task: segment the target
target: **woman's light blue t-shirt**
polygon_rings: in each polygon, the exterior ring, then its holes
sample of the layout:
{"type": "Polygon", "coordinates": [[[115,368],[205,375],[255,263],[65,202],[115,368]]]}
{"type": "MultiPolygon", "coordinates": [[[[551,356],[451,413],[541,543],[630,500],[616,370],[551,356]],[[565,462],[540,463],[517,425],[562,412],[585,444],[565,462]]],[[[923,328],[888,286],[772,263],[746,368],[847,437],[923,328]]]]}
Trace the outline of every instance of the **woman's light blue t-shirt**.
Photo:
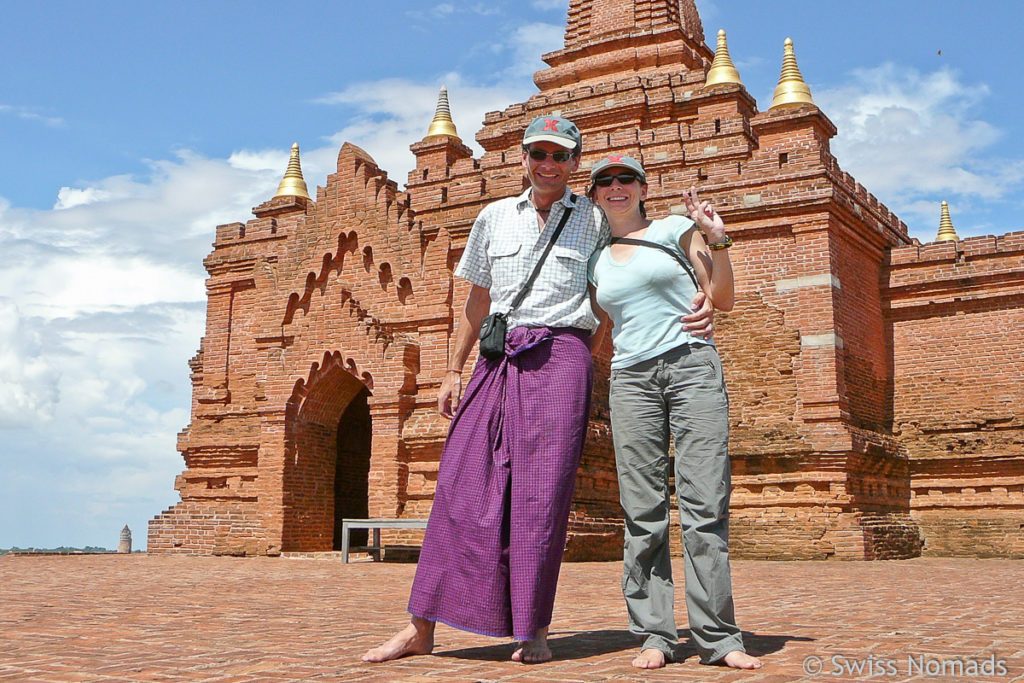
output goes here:
{"type": "MultiPolygon", "coordinates": [[[[612,258],[608,245],[591,256],[588,271],[589,281],[596,286],[597,302],[612,320],[613,355],[611,365],[613,369],[624,368],[652,358],[684,344],[706,344],[713,343],[687,333],[679,317],[692,312],[691,304],[696,291],[693,282],[675,259],[656,248],[637,246],[627,262],[619,263],[612,258]]],[[[694,225],[690,219],[675,215],[652,221],[643,239],[662,244],[675,250],[682,258],[687,259],[679,246],[679,238],[694,225]]]]}

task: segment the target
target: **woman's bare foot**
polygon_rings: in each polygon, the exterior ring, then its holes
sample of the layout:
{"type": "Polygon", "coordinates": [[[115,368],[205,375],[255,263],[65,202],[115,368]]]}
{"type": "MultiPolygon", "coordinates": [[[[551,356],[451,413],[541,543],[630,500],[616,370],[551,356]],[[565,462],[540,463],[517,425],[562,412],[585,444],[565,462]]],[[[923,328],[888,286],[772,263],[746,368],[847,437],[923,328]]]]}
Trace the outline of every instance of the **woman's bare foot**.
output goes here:
{"type": "Polygon", "coordinates": [[[411,655],[421,655],[430,654],[433,648],[434,622],[414,616],[409,625],[383,644],[366,652],[362,657],[362,661],[369,662],[381,662],[388,661],[411,655]]]}
{"type": "Polygon", "coordinates": [[[645,669],[654,669],[666,667],[666,657],[664,652],[656,648],[642,649],[640,654],[632,660],[632,666],[636,668],[645,669]]]}
{"type": "Polygon", "coordinates": [[[720,661],[728,667],[740,669],[758,669],[763,666],[761,662],[758,658],[751,656],[740,650],[735,650],[726,654],[720,661]]]}
{"type": "Polygon", "coordinates": [[[530,664],[546,662],[552,659],[552,654],[547,643],[547,638],[548,628],[544,627],[537,631],[534,639],[526,641],[521,641],[511,657],[512,661],[520,662],[530,664]]]}

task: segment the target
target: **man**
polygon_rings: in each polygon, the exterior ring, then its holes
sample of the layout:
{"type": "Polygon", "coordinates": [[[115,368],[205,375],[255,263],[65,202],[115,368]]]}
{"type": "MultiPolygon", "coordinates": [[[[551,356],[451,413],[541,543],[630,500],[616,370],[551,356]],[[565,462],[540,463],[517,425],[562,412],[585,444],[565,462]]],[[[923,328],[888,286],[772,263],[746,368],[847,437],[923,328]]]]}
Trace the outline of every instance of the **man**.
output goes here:
{"type": "MultiPolygon", "coordinates": [[[[442,454],[434,501],[409,602],[410,624],[384,644],[367,652],[362,660],[378,662],[432,651],[435,622],[486,635],[513,637],[520,642],[511,659],[534,664],[552,658],[547,639],[577,468],[587,429],[592,381],[590,334],[599,326],[590,304],[586,274],[589,256],[608,240],[608,228],[589,198],[573,196],[567,184],[580,162],[581,138],[578,128],[565,118],[553,116],[534,118],[524,134],[522,164],[531,187],[522,194],[487,205],[474,224],[455,274],[474,284],[459,318],[453,352],[438,396],[439,413],[453,421],[442,454]],[[525,283],[566,211],[570,216],[522,304],[509,315],[505,357],[495,359],[480,358],[462,397],[462,369],[472,350],[483,318],[490,312],[506,312],[525,283]]],[[[710,307],[700,294],[693,304],[697,313],[682,319],[696,333],[711,334],[710,307]]]]}

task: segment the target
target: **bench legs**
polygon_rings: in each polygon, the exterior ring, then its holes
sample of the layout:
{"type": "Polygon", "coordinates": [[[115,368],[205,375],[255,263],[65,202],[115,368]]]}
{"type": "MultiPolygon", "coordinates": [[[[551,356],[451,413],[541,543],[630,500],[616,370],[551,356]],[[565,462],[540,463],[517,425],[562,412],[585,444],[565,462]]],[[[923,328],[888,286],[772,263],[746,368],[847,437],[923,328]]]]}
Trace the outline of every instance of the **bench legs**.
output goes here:
{"type": "Polygon", "coordinates": [[[352,520],[341,522],[341,558],[343,563],[348,563],[350,548],[350,532],[354,529],[365,529],[372,532],[372,545],[368,548],[375,561],[383,561],[385,550],[381,542],[381,528],[399,529],[412,528],[426,529],[426,520],[413,520],[413,524],[388,525],[379,526],[380,522],[385,522],[389,520],[352,520]]]}
{"type": "MultiPolygon", "coordinates": [[[[349,559],[350,543],[349,533],[350,529],[348,523],[342,522],[341,537],[341,554],[343,563],[348,563],[349,559]]],[[[375,527],[371,529],[373,541],[371,551],[375,561],[382,561],[383,557],[383,548],[381,544],[381,529],[375,527]]]]}
{"type": "Polygon", "coordinates": [[[342,563],[348,563],[349,549],[349,528],[347,522],[342,522],[341,533],[341,545],[342,563]]]}

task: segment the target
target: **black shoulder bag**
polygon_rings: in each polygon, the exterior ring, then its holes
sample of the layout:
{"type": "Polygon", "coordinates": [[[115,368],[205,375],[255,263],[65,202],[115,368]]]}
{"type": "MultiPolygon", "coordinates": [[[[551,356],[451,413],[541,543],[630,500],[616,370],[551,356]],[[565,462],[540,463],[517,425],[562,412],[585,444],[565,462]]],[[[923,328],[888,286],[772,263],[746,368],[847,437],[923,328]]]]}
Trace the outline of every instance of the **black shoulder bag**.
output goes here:
{"type": "Polygon", "coordinates": [[[529,291],[553,245],[557,240],[564,227],[575,204],[575,196],[570,194],[570,204],[562,214],[561,219],[545,249],[528,279],[505,313],[492,313],[484,318],[479,334],[479,344],[480,354],[486,358],[493,359],[502,358],[505,354],[505,342],[508,316],[522,303],[529,291]]]}
{"type": "Polygon", "coordinates": [[[660,249],[675,259],[691,279],[697,291],[701,291],[691,264],[690,264],[676,251],[662,244],[649,241],[625,237],[613,237],[610,241],[611,244],[629,244],[646,247],[660,249]]]}

